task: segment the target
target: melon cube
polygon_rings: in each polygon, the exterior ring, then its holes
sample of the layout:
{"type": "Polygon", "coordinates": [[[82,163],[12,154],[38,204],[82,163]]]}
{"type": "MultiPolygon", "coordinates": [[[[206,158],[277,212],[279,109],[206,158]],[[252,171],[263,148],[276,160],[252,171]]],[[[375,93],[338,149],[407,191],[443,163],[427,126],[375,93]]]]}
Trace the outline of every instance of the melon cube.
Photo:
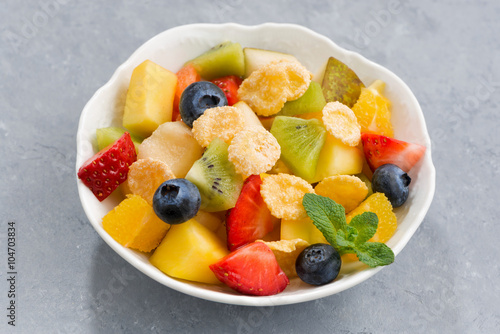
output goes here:
{"type": "Polygon", "coordinates": [[[178,76],[150,60],[146,60],[134,69],[131,78],[129,87],[126,98],[123,119],[123,126],[132,132],[143,137],[148,137],[159,125],[172,119],[172,111],[178,76]]]}
{"type": "Polygon", "coordinates": [[[138,159],[144,159],[151,158],[163,161],[168,165],[177,178],[183,178],[191,168],[195,161],[199,159],[203,153],[203,149],[197,142],[188,126],[181,122],[168,122],[159,126],[150,137],[145,139],[139,147],[138,159]]]}

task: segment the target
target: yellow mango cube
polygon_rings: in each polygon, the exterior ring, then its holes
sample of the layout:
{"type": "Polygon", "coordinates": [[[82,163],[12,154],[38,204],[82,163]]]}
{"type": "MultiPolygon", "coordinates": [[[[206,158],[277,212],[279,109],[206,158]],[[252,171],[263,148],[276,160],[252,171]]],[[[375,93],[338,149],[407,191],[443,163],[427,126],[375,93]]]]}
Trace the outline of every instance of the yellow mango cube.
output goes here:
{"type": "Polygon", "coordinates": [[[104,230],[119,243],[124,246],[146,252],[153,250],[158,245],[165,235],[168,230],[170,225],[159,219],[154,212],[152,207],[140,195],[129,195],[127,199],[123,200],[120,204],[107,214],[103,218],[102,222],[104,230]]]}
{"type": "Polygon", "coordinates": [[[172,120],[172,115],[173,101],[177,84],[177,76],[173,73],[150,60],[146,60],[134,69],[131,78],[129,87],[126,98],[123,119],[123,126],[131,132],[144,137],[148,137],[161,124],[172,120]]]}
{"type": "Polygon", "coordinates": [[[288,240],[301,239],[308,242],[310,244],[320,243],[324,243],[328,244],[325,238],[319,229],[315,226],[310,218],[303,218],[305,219],[293,220],[288,220],[282,219],[281,224],[281,240],[288,240]]]}
{"type": "Polygon", "coordinates": [[[352,147],[345,144],[331,135],[327,135],[327,138],[320,154],[316,171],[316,174],[313,180],[308,180],[312,183],[318,182],[327,177],[335,175],[352,175],[361,173],[363,166],[363,152],[357,147],[352,147]]]}
{"type": "Polygon", "coordinates": [[[227,246],[211,231],[206,227],[199,223],[194,218],[181,224],[173,226],[150,258],[150,262],[156,267],[169,276],[181,279],[211,284],[216,284],[220,282],[209,268],[209,266],[228,254],[227,246]]]}

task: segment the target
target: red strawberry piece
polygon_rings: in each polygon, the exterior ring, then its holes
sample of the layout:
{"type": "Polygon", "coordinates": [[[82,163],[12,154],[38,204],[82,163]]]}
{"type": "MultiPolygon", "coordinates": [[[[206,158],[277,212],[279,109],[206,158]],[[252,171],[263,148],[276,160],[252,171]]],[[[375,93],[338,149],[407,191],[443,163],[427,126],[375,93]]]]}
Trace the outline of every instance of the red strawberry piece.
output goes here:
{"type": "Polygon", "coordinates": [[[390,163],[396,165],[406,172],[407,172],[419,161],[426,151],[426,147],[418,144],[411,143],[380,135],[364,133],[361,137],[364,153],[368,164],[371,170],[374,171],[381,165],[390,163]]]}
{"type": "Polygon", "coordinates": [[[289,279],[280,267],[271,249],[265,244],[261,242],[254,242],[243,247],[231,253],[210,266],[216,277],[222,282],[233,289],[244,294],[264,296],[277,294],[283,291],[289,283],[289,279]]]}
{"type": "Polygon", "coordinates": [[[228,101],[228,105],[231,106],[239,101],[237,91],[242,82],[241,78],[236,76],[232,75],[230,76],[223,77],[210,81],[215,84],[222,89],[225,94],[228,101]]]}
{"type": "Polygon", "coordinates": [[[135,147],[128,132],[125,132],[117,141],[100,151],[84,163],[78,172],[78,177],[94,194],[101,202],[105,199],[123,182],[127,179],[129,167],[137,158],[135,147]]]}
{"type": "Polygon", "coordinates": [[[226,222],[228,250],[232,251],[244,245],[252,242],[263,237],[273,230],[273,218],[270,211],[260,195],[260,189],[262,182],[260,175],[252,175],[246,179],[241,192],[236,203],[235,207],[228,211],[226,222]]]}

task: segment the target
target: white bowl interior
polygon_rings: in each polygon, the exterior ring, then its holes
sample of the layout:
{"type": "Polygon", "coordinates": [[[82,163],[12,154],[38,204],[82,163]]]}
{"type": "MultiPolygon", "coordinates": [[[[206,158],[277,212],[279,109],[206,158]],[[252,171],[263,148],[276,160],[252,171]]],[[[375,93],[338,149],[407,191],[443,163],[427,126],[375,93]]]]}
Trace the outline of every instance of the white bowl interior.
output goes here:
{"type": "MultiPolygon", "coordinates": [[[[388,243],[396,255],[403,249],[422,221],[432,201],[435,185],[435,171],[431,157],[431,144],[421,109],[416,99],[406,84],[393,73],[355,53],[341,48],[325,37],[303,27],[290,24],[265,24],[257,26],[244,26],[236,24],[193,24],[170,29],[152,38],[143,45],[123,64],[118,68],[108,83],[99,89],[86,105],[81,115],[77,136],[77,153],[76,170],[96,152],[94,146],[96,129],[109,126],[120,126],[126,93],[133,69],[148,58],[175,73],[188,60],[202,53],[211,47],[226,40],[238,42],[244,47],[254,47],[293,54],[313,73],[320,71],[329,56],[333,56],[344,62],[355,71],[364,83],[368,85],[377,78],[386,82],[386,95],[392,102],[392,119],[397,139],[418,143],[428,147],[425,156],[411,171],[410,197],[404,206],[395,210],[398,221],[397,231],[388,243]]],[[[187,294],[209,300],[232,304],[261,306],[290,304],[312,300],[334,294],[356,285],[378,272],[381,268],[371,269],[358,263],[343,266],[340,274],[336,281],[322,287],[312,287],[294,278],[284,292],[275,296],[257,297],[241,295],[223,286],[200,284],[174,279],[164,274],[149,263],[147,255],[121,246],[103,230],[101,221],[103,216],[122,200],[119,194],[114,194],[102,202],[98,201],[90,191],[81,181],[77,180],[80,199],[90,222],[104,241],[129,263],[153,279],[169,287],[187,294]]]]}

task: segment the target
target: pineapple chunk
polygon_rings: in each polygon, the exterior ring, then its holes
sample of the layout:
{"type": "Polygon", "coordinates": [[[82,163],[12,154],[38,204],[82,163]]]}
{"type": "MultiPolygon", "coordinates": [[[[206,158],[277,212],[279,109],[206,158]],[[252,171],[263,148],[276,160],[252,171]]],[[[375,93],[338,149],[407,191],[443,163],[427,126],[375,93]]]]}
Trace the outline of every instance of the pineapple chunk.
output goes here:
{"type": "Polygon", "coordinates": [[[190,128],[182,122],[168,122],[159,126],[150,137],[145,139],[139,147],[138,159],[144,159],[151,158],[160,160],[166,163],[171,169],[174,174],[177,178],[183,178],[191,168],[195,161],[199,159],[203,152],[203,148],[198,143],[193,136],[190,128]]]}
{"type": "Polygon", "coordinates": [[[320,154],[315,176],[311,183],[318,182],[327,177],[335,175],[353,175],[361,173],[363,166],[363,158],[364,160],[363,152],[357,147],[352,147],[344,144],[339,140],[330,135],[326,135],[328,136],[320,154]]]}
{"type": "Polygon", "coordinates": [[[211,284],[216,284],[220,282],[208,267],[229,253],[225,244],[211,231],[199,223],[194,218],[184,223],[178,225],[174,225],[150,258],[150,262],[156,267],[168,275],[176,278],[211,284]]]}
{"type": "Polygon", "coordinates": [[[134,69],[131,78],[129,87],[126,98],[123,119],[123,126],[132,132],[143,137],[148,137],[161,124],[172,120],[172,115],[173,101],[176,89],[177,81],[177,76],[173,73],[169,71],[149,60],[146,60],[134,69]]]}
{"type": "Polygon", "coordinates": [[[322,243],[328,243],[322,233],[315,226],[310,218],[303,218],[305,219],[293,220],[286,220],[284,218],[281,222],[281,240],[288,240],[301,239],[308,242],[309,244],[322,243]]]}

